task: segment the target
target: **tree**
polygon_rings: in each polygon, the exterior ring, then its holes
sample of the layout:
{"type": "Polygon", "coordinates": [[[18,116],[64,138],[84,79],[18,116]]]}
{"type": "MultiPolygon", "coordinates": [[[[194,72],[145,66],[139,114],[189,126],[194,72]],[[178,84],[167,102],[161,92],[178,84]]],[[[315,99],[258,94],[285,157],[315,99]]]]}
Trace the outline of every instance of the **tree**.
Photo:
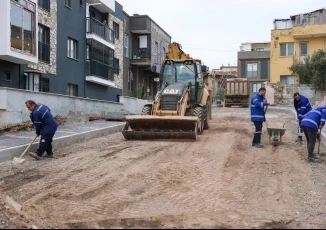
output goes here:
{"type": "Polygon", "coordinates": [[[301,62],[302,61],[295,60],[293,64],[289,69],[291,70],[293,74],[298,76],[300,80],[300,83],[305,84],[312,84],[316,89],[317,90],[322,91],[326,90],[326,51],[324,50],[318,50],[313,53],[311,57],[309,56],[305,59],[305,63],[301,62]]]}
{"type": "Polygon", "coordinates": [[[324,50],[317,50],[319,51],[315,52],[311,58],[312,79],[312,81],[311,82],[316,89],[322,91],[326,90],[326,51],[324,50]]]}
{"type": "Polygon", "coordinates": [[[302,84],[311,84],[312,72],[311,66],[310,62],[311,62],[310,56],[307,56],[306,60],[305,58],[305,63],[302,62],[295,59],[293,65],[289,68],[292,72],[292,74],[298,76],[299,78],[299,82],[302,84]]]}

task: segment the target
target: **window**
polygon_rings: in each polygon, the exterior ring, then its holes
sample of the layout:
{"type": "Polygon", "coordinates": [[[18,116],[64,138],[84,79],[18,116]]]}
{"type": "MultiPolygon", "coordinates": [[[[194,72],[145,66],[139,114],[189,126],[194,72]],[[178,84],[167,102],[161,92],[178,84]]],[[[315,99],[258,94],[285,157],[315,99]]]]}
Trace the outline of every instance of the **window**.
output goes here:
{"type": "Polygon", "coordinates": [[[283,57],[290,56],[294,56],[294,43],[283,43],[285,44],[280,44],[280,56],[283,57]]]}
{"type": "Polygon", "coordinates": [[[41,77],[41,81],[40,81],[41,83],[41,87],[40,85],[41,92],[49,92],[49,78],[41,77]]]}
{"type": "Polygon", "coordinates": [[[129,91],[133,91],[133,74],[131,70],[129,70],[128,75],[128,89],[129,91]]]}
{"type": "Polygon", "coordinates": [[[78,96],[78,85],[68,83],[67,88],[67,95],[72,96],[78,96]]]}
{"type": "Polygon", "coordinates": [[[256,48],[256,51],[264,51],[264,48],[256,48]]]}
{"type": "Polygon", "coordinates": [[[129,35],[125,34],[124,39],[124,50],[125,56],[126,58],[130,58],[129,42],[129,35]]]}
{"type": "Polygon", "coordinates": [[[43,9],[47,11],[50,11],[50,0],[38,0],[38,6],[43,9]]]}
{"type": "Polygon", "coordinates": [[[263,86],[262,85],[261,83],[253,83],[252,86],[252,92],[254,93],[258,93],[259,89],[263,86]]]}
{"type": "Polygon", "coordinates": [[[115,74],[119,74],[119,59],[115,58],[114,59],[114,72],[115,74]]]}
{"type": "Polygon", "coordinates": [[[258,76],[258,63],[247,63],[247,78],[257,78],[258,76]]]}
{"type": "Polygon", "coordinates": [[[119,24],[115,22],[113,22],[113,26],[114,34],[115,38],[119,40],[119,24]]]}
{"type": "Polygon", "coordinates": [[[306,42],[301,42],[300,45],[300,61],[305,64],[305,61],[308,54],[308,43],[306,42]]]}
{"type": "Polygon", "coordinates": [[[77,61],[78,57],[78,42],[75,40],[71,38],[68,38],[68,57],[74,59],[76,59],[77,61]]]}
{"type": "Polygon", "coordinates": [[[10,72],[6,72],[5,75],[5,81],[11,81],[11,76],[10,72]]]}
{"type": "Polygon", "coordinates": [[[281,84],[287,84],[285,85],[291,84],[295,84],[295,77],[293,76],[280,76],[280,80],[281,84]]]}
{"type": "Polygon", "coordinates": [[[35,35],[33,29],[35,25],[35,4],[31,2],[23,0],[18,1],[11,1],[11,22],[10,20],[11,27],[11,47],[15,49],[20,50],[27,53],[35,55],[35,35]]]}
{"type": "Polygon", "coordinates": [[[162,56],[162,64],[166,56],[166,52],[165,47],[163,47],[162,56]]]}
{"type": "Polygon", "coordinates": [[[38,27],[38,56],[39,60],[48,63],[50,63],[50,29],[47,27],[43,25],[39,24],[38,27]]]}
{"type": "Polygon", "coordinates": [[[28,74],[26,77],[26,90],[29,90],[37,92],[49,92],[49,79],[47,78],[42,77],[40,74],[36,73],[28,73],[28,74]]]}
{"type": "Polygon", "coordinates": [[[65,0],[65,6],[71,8],[71,0],[65,0]]]}
{"type": "Polygon", "coordinates": [[[154,61],[156,65],[158,62],[158,42],[155,42],[154,51],[154,61]]]}

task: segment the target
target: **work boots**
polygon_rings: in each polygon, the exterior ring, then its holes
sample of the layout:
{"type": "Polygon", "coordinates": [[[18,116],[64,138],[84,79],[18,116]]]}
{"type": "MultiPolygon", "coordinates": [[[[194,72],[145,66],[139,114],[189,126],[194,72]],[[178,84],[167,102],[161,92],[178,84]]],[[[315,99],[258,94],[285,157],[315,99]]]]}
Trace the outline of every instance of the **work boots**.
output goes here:
{"type": "Polygon", "coordinates": [[[38,154],[33,152],[30,152],[29,155],[30,156],[36,159],[37,160],[42,160],[42,157],[38,156],[38,154]]]}
{"type": "Polygon", "coordinates": [[[265,146],[263,144],[259,143],[258,142],[255,146],[258,148],[263,148],[265,146]]]}

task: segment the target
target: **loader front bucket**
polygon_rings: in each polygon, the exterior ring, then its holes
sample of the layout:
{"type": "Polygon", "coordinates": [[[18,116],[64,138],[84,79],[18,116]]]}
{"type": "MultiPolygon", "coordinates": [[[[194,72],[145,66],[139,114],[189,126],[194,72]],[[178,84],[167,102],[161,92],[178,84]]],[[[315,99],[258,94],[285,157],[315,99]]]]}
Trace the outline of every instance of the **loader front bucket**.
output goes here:
{"type": "Polygon", "coordinates": [[[190,139],[197,140],[197,123],[198,119],[197,117],[183,116],[164,116],[142,115],[137,115],[133,116],[126,116],[126,124],[122,132],[126,140],[130,140],[134,139],[138,140],[155,139],[190,139]]]}

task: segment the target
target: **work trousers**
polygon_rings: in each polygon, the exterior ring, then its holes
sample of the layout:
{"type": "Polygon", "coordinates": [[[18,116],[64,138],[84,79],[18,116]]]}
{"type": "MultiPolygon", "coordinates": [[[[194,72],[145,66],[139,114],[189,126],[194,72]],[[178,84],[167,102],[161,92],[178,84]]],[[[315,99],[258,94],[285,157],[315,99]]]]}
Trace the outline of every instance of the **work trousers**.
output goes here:
{"type": "Polygon", "coordinates": [[[37,154],[37,155],[41,157],[44,153],[45,152],[49,155],[53,155],[52,148],[52,143],[54,134],[48,134],[44,135],[41,135],[40,144],[39,142],[39,147],[36,152],[37,154]]]}
{"type": "Polygon", "coordinates": [[[261,137],[263,125],[263,122],[253,122],[255,126],[255,132],[253,140],[253,144],[257,144],[261,143],[261,137]]]}
{"type": "Polygon", "coordinates": [[[317,133],[314,129],[307,127],[302,127],[302,131],[304,132],[307,142],[308,156],[309,157],[311,158],[314,157],[314,150],[316,142],[317,133]]]}

